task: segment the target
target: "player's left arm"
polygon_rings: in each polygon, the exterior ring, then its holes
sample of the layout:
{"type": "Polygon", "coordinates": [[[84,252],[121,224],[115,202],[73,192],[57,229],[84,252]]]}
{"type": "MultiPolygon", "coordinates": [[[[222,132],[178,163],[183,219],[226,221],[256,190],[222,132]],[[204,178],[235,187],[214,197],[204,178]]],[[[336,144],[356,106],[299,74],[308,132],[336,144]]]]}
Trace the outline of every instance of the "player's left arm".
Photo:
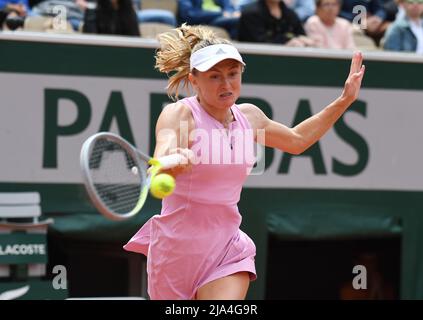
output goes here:
{"type": "Polygon", "coordinates": [[[363,55],[359,52],[353,56],[349,75],[345,83],[344,89],[340,97],[335,100],[318,113],[308,118],[292,128],[286,126],[270,119],[257,107],[251,104],[244,104],[240,105],[240,109],[246,116],[254,130],[260,129],[264,129],[265,145],[267,146],[279,149],[286,152],[294,154],[299,154],[303,152],[316,142],[329,130],[345,111],[357,98],[360,90],[362,79],[366,68],[362,65],[363,55]]]}

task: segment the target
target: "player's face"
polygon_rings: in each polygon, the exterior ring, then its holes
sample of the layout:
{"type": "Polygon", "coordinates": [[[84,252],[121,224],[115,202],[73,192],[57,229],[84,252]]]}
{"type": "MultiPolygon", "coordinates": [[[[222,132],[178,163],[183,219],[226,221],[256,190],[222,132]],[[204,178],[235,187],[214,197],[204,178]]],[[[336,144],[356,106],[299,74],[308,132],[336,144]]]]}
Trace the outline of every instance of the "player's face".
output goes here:
{"type": "Polygon", "coordinates": [[[217,64],[206,72],[194,72],[190,78],[191,82],[195,89],[201,101],[215,108],[228,108],[232,106],[240,96],[242,72],[242,65],[238,61],[230,59],[226,59],[217,64]]]}

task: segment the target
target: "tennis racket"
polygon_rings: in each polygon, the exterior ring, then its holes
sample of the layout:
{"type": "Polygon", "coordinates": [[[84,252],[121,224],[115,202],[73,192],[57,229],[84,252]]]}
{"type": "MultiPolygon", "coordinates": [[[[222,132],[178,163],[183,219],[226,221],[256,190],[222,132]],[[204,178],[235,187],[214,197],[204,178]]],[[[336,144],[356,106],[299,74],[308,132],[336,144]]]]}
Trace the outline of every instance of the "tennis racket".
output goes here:
{"type": "Polygon", "coordinates": [[[105,132],[100,132],[88,138],[83,144],[80,156],[80,163],[83,175],[85,186],[90,199],[98,211],[106,217],[113,220],[124,220],[134,216],[140,211],[146,200],[152,179],[158,173],[160,169],[168,169],[176,166],[182,163],[186,158],[180,154],[174,154],[157,159],[151,157],[141,152],[124,139],[116,134],[105,132]]]}

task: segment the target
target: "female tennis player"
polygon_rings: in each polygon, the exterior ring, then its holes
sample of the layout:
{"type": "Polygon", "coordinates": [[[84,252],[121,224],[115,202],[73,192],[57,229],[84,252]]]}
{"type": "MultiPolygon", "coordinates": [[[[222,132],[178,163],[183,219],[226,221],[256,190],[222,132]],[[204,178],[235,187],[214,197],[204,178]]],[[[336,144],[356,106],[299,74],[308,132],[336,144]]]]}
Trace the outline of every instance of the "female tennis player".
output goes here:
{"type": "Polygon", "coordinates": [[[227,40],[217,38],[213,32],[205,27],[183,25],[174,31],[158,36],[161,46],[156,55],[156,68],[162,72],[174,74],[169,78],[168,91],[177,97],[180,85],[189,83],[195,91],[195,95],[170,104],[163,109],[156,126],[157,143],[154,156],[159,157],[177,152],[185,155],[190,161],[172,171],[176,178],[176,188],[173,194],[163,200],[161,214],[153,216],[132,238],[123,248],[127,250],[141,253],[147,256],[148,292],[151,299],[245,299],[250,282],[256,278],[254,258],[256,251],[253,241],[240,229],[241,217],[237,207],[243,183],[252,167],[251,161],[226,162],[221,160],[226,150],[234,159],[238,152],[231,138],[233,131],[244,132],[242,145],[253,145],[257,135],[246,134],[261,129],[265,132],[265,145],[298,155],[312,145],[327,132],[357,97],[365,70],[361,53],[355,53],[352,59],[350,72],[341,95],[321,111],[293,128],[289,128],[268,118],[258,107],[252,104],[235,104],[240,95],[241,79],[245,64],[237,49],[227,40]],[[222,139],[215,139],[217,131],[222,139]]]}

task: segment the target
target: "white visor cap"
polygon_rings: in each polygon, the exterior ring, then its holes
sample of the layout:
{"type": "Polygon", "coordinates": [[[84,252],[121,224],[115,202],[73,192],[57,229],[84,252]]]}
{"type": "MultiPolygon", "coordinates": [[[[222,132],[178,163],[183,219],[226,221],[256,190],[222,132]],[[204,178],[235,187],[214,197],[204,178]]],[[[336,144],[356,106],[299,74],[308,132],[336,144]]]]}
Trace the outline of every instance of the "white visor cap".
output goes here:
{"type": "Polygon", "coordinates": [[[190,70],[191,72],[194,68],[201,72],[204,72],[208,70],[218,63],[226,59],[233,59],[240,62],[241,64],[245,66],[245,64],[240,54],[236,48],[232,45],[226,44],[217,44],[215,45],[211,45],[204,48],[198,50],[193,53],[190,58],[190,70]]]}

